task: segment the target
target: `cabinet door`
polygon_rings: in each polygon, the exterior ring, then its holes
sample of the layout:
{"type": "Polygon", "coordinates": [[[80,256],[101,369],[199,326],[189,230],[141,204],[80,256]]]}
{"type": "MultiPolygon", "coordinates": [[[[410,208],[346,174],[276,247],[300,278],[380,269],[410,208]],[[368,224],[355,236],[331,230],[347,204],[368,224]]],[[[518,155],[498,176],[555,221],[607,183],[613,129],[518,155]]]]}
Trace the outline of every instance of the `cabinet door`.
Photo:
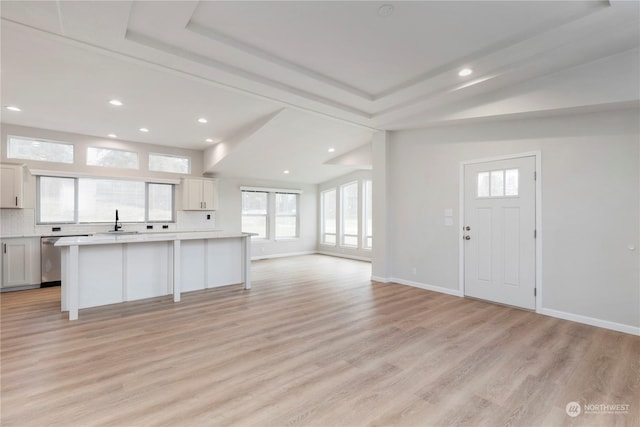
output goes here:
{"type": "Polygon", "coordinates": [[[10,239],[3,242],[3,255],[2,259],[3,263],[3,275],[2,286],[6,287],[26,285],[30,285],[32,281],[31,278],[31,257],[32,259],[31,242],[29,239],[10,239]]]}
{"type": "Polygon", "coordinates": [[[217,210],[217,182],[213,180],[203,180],[203,194],[202,192],[203,208],[206,210],[217,210]]]}
{"type": "Polygon", "coordinates": [[[203,192],[203,184],[202,180],[198,179],[183,179],[183,210],[200,210],[204,209],[203,206],[202,194],[203,192]]]}
{"type": "Polygon", "coordinates": [[[21,208],[23,203],[22,198],[22,190],[23,184],[22,167],[15,165],[0,165],[0,208],[21,208]]]}

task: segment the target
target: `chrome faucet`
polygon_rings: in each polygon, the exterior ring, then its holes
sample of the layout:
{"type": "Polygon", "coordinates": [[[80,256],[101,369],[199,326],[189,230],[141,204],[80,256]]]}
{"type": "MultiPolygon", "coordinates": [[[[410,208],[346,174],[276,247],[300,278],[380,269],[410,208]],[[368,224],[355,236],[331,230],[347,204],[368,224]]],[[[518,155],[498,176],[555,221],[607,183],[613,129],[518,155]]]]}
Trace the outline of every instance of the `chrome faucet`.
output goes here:
{"type": "Polygon", "coordinates": [[[115,213],[115,220],[114,231],[118,232],[117,231],[122,228],[121,222],[119,226],[119,218],[118,211],[116,208],[115,213]]]}

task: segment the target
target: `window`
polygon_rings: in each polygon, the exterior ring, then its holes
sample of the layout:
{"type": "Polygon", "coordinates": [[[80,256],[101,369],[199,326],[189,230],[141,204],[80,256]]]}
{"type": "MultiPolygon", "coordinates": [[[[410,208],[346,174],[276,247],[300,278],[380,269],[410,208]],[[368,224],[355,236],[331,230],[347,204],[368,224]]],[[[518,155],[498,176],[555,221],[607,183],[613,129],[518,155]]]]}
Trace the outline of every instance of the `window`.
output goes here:
{"type": "Polygon", "coordinates": [[[105,179],[89,179],[81,178],[79,182],[78,200],[79,212],[78,222],[85,223],[113,222],[116,208],[119,212],[119,219],[124,222],[145,222],[145,183],[137,181],[111,180],[105,179]]]}
{"type": "Polygon", "coordinates": [[[364,238],[363,247],[366,249],[372,249],[372,211],[373,213],[372,204],[372,180],[365,180],[363,183],[364,188],[363,201],[363,211],[364,209],[363,220],[364,238]]]}
{"type": "Polygon", "coordinates": [[[321,192],[321,243],[325,244],[334,245],[337,243],[336,238],[336,189],[332,189],[321,192]]]}
{"type": "Polygon", "coordinates": [[[94,166],[131,169],[139,169],[138,153],[136,152],[127,151],[105,148],[89,147],[87,150],[87,165],[94,166]]]}
{"type": "Polygon", "coordinates": [[[153,222],[169,222],[173,220],[173,204],[174,196],[173,194],[174,186],[170,184],[147,183],[147,195],[148,217],[148,221],[153,222]]]}
{"type": "Polygon", "coordinates": [[[358,229],[359,225],[358,216],[358,182],[355,182],[343,185],[341,188],[341,217],[342,223],[341,244],[345,246],[350,246],[357,247],[359,234],[358,229]]]}
{"type": "Polygon", "coordinates": [[[519,185],[518,181],[519,177],[519,169],[509,169],[505,170],[496,170],[488,172],[480,172],[477,176],[477,198],[502,197],[509,197],[518,196],[519,192],[519,185]]]}
{"type": "Polygon", "coordinates": [[[266,239],[268,235],[268,192],[246,191],[242,191],[242,232],[252,233],[256,233],[258,238],[262,238],[266,239]]]}
{"type": "Polygon", "coordinates": [[[74,145],[51,141],[41,140],[19,137],[9,137],[7,145],[7,158],[21,159],[72,164],[74,163],[74,145]]]}
{"type": "Polygon", "coordinates": [[[275,196],[276,213],[275,218],[275,238],[294,238],[298,236],[297,218],[298,206],[298,194],[280,193],[276,193],[275,196]]]}
{"type": "Polygon", "coordinates": [[[186,157],[175,156],[156,154],[151,153],[149,156],[149,170],[153,171],[175,173],[186,174],[190,174],[190,159],[186,157]]]}
{"type": "Polygon", "coordinates": [[[72,178],[48,177],[43,176],[38,178],[39,185],[38,186],[39,210],[38,223],[76,223],[75,207],[76,179],[72,178]]]}
{"type": "Polygon", "coordinates": [[[174,186],[170,184],[148,183],[141,181],[82,178],[52,177],[39,176],[37,182],[38,204],[37,215],[39,224],[65,223],[113,223],[115,219],[115,211],[118,210],[120,221],[127,223],[160,221],[165,222],[173,222],[174,186]]]}

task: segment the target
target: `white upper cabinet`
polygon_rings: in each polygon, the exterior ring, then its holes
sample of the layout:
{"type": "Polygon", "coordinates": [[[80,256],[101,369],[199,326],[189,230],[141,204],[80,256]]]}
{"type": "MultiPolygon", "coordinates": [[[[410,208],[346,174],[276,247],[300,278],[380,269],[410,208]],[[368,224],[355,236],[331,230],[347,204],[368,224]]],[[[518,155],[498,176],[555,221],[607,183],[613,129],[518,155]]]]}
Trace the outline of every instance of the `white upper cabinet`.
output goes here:
{"type": "Polygon", "coordinates": [[[23,166],[17,165],[2,164],[0,167],[0,208],[23,208],[23,166]]]}
{"type": "Polygon", "coordinates": [[[182,182],[182,210],[216,210],[218,202],[218,185],[217,180],[210,179],[190,178],[185,178],[182,182]]]}

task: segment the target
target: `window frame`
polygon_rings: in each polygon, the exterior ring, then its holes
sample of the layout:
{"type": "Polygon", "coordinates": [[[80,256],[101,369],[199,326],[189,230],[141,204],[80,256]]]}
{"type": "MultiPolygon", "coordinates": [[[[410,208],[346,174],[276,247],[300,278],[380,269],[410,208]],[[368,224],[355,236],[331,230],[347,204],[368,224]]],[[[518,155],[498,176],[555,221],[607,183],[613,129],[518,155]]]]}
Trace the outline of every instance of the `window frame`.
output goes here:
{"type": "Polygon", "coordinates": [[[79,186],[82,179],[97,179],[117,181],[122,181],[141,182],[145,184],[144,203],[144,217],[142,221],[124,221],[125,223],[134,224],[157,223],[176,223],[176,205],[175,201],[176,185],[172,183],[162,182],[157,182],[152,180],[118,179],[107,177],[74,176],[52,175],[45,174],[36,176],[36,225],[55,225],[59,224],[76,225],[100,225],[107,224],[110,222],[98,221],[80,222],[79,186]],[[41,190],[41,178],[72,179],[74,182],[74,222],[65,221],[61,222],[43,222],[41,218],[42,214],[42,210],[41,201],[42,197],[41,190]],[[171,186],[171,220],[149,220],[149,184],[167,185],[171,186]]]}
{"type": "Polygon", "coordinates": [[[252,241],[253,239],[260,240],[269,240],[270,232],[270,208],[271,204],[269,198],[270,193],[268,191],[246,190],[241,190],[241,227],[241,232],[245,232],[242,228],[243,219],[245,216],[250,217],[265,217],[265,236],[252,236],[252,241]],[[245,192],[250,193],[262,193],[266,194],[266,214],[244,214],[244,198],[242,196],[245,192]]]}
{"type": "Polygon", "coordinates": [[[55,163],[63,165],[73,165],[76,159],[75,144],[39,138],[26,137],[22,136],[12,135],[8,135],[7,138],[6,153],[7,159],[22,160],[44,162],[51,163],[55,163]],[[13,139],[27,141],[44,143],[65,146],[71,147],[71,162],[63,162],[55,160],[38,159],[34,158],[26,157],[10,157],[10,147],[13,139]]]}
{"type": "Polygon", "coordinates": [[[273,236],[274,240],[288,240],[295,239],[299,238],[300,234],[300,221],[299,214],[300,198],[300,194],[296,193],[280,191],[274,191],[274,219],[275,219],[273,236]],[[290,214],[278,214],[277,209],[277,201],[278,195],[291,195],[295,196],[296,206],[296,212],[294,215],[290,214]],[[278,236],[278,232],[277,223],[278,217],[286,217],[288,218],[293,217],[296,221],[295,232],[295,236],[278,236]]]}
{"type": "Polygon", "coordinates": [[[88,146],[85,153],[85,165],[90,167],[109,168],[117,169],[134,170],[140,170],[140,155],[138,151],[133,151],[121,149],[116,149],[108,147],[88,146]],[[117,166],[108,165],[92,164],[89,163],[89,151],[93,149],[94,150],[108,150],[114,152],[126,153],[130,153],[135,155],[136,163],[135,167],[117,166]]]}
{"type": "Polygon", "coordinates": [[[149,152],[147,158],[147,169],[152,172],[168,173],[172,173],[186,175],[191,175],[191,165],[192,167],[191,157],[178,155],[158,153],[156,152],[149,152]],[[163,170],[151,169],[151,157],[154,156],[184,159],[187,160],[187,172],[179,172],[163,170]]]}
{"type": "Polygon", "coordinates": [[[371,235],[367,234],[369,223],[373,224],[373,206],[372,202],[373,198],[373,181],[370,179],[364,179],[362,186],[362,237],[361,241],[362,249],[367,250],[372,250],[373,246],[373,227],[371,231],[371,235]],[[371,219],[369,220],[367,215],[370,206],[371,214],[371,219]],[[370,197],[367,197],[368,186],[370,189],[370,197]],[[369,239],[371,239],[371,245],[367,244],[369,239]]]}
{"type": "Polygon", "coordinates": [[[341,247],[358,249],[360,246],[360,235],[361,237],[360,229],[361,223],[359,203],[360,205],[360,187],[359,182],[357,180],[340,185],[340,226],[338,227],[339,233],[339,244],[341,247]],[[355,210],[356,208],[355,217],[357,222],[356,229],[357,234],[346,234],[345,231],[345,187],[354,187],[356,190],[356,203],[355,210]],[[345,237],[355,238],[356,244],[345,244],[345,237]]]}
{"type": "Polygon", "coordinates": [[[334,247],[338,245],[338,214],[337,210],[338,204],[338,189],[335,187],[327,189],[320,192],[320,244],[328,246],[334,246],[334,247]],[[334,218],[335,229],[334,233],[327,233],[326,230],[325,205],[326,201],[324,195],[331,192],[334,193],[333,197],[334,209],[334,218]],[[334,238],[334,243],[330,243],[326,242],[326,236],[331,234],[334,238]]]}

